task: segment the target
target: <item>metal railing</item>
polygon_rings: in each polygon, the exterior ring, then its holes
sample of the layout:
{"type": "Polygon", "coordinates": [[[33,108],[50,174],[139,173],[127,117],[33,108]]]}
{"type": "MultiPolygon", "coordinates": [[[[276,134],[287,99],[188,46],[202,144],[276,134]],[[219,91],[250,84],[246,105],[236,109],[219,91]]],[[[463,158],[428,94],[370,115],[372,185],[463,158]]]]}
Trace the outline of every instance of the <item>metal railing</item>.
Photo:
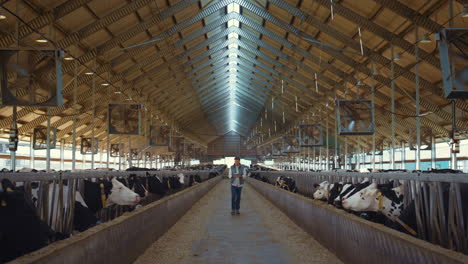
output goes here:
{"type": "Polygon", "coordinates": [[[462,173],[392,172],[370,173],[346,172],[283,172],[257,171],[262,176],[267,177],[270,183],[274,183],[279,175],[288,176],[294,178],[299,193],[311,198],[315,190],[314,184],[325,181],[334,182],[346,182],[357,183],[367,178],[372,182],[381,183],[385,183],[393,180],[395,185],[404,184],[404,205],[407,206],[414,201],[417,229],[417,237],[443,247],[468,254],[468,231],[466,222],[468,219],[468,174],[462,173]]]}
{"type": "MultiPolygon", "coordinates": [[[[97,171],[92,170],[73,172],[24,172],[0,173],[0,181],[7,179],[18,185],[23,186],[27,199],[32,199],[32,183],[37,183],[37,200],[36,209],[39,216],[53,231],[65,234],[71,234],[73,230],[73,223],[75,199],[75,194],[78,190],[83,196],[84,192],[84,180],[96,181],[100,179],[104,180],[108,180],[114,177],[127,179],[131,174],[142,177],[155,177],[174,176],[180,173],[187,175],[199,175],[203,182],[210,177],[210,172],[219,172],[215,169],[213,170],[191,171],[182,170],[178,171],[97,171]],[[68,188],[68,197],[64,197],[64,185],[68,188]],[[58,197],[58,199],[48,197],[51,191],[53,197],[58,197]]],[[[98,211],[96,216],[102,223],[113,219],[121,215],[125,212],[131,210],[130,206],[112,205],[98,211]]],[[[151,194],[143,199],[143,204],[147,204],[161,198],[159,195],[151,194]]],[[[184,186],[188,186],[186,182],[184,186]]]]}

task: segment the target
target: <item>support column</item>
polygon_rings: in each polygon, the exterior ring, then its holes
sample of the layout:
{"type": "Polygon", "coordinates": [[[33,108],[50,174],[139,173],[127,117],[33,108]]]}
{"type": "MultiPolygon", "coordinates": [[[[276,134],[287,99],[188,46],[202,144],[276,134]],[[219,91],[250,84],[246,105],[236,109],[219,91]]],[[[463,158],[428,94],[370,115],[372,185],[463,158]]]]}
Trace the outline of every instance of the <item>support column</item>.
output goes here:
{"type": "Polygon", "coordinates": [[[345,168],[343,169],[347,170],[348,168],[348,150],[347,137],[345,137],[345,146],[344,161],[345,165],[344,163],[345,168]]]}
{"type": "Polygon", "coordinates": [[[319,169],[322,170],[323,170],[323,166],[322,153],[322,147],[320,147],[319,150],[319,169]]]}
{"type": "Polygon", "coordinates": [[[65,142],[62,138],[60,148],[60,170],[64,171],[64,148],[65,142]]]}
{"type": "Polygon", "coordinates": [[[33,146],[34,146],[33,141],[33,137],[31,134],[30,141],[30,162],[29,167],[32,169],[34,169],[34,156],[35,152],[33,146]]]}
{"type": "Polygon", "coordinates": [[[406,148],[405,150],[406,145],[405,142],[402,142],[401,147],[401,169],[406,169],[406,162],[405,164],[406,156],[406,148]]]}
{"type": "Polygon", "coordinates": [[[394,68],[395,60],[394,51],[394,47],[395,46],[391,45],[391,142],[390,165],[390,169],[395,169],[395,113],[395,83],[394,68]]]}
{"type": "Polygon", "coordinates": [[[49,172],[50,172],[51,168],[50,167],[51,158],[50,160],[50,146],[51,140],[50,136],[51,126],[51,121],[50,108],[47,108],[47,132],[46,139],[47,146],[46,153],[46,171],[49,172]]]}
{"type": "Polygon", "coordinates": [[[415,163],[415,169],[417,170],[421,170],[421,156],[420,152],[421,142],[421,134],[420,129],[421,125],[420,118],[420,103],[419,70],[419,48],[418,46],[419,42],[418,27],[419,26],[415,25],[415,61],[416,59],[415,67],[415,83],[416,115],[416,140],[415,163]]]}
{"type": "Polygon", "coordinates": [[[432,146],[431,155],[431,168],[435,169],[436,167],[436,144],[435,140],[436,141],[434,136],[431,136],[431,142],[432,146]]]}

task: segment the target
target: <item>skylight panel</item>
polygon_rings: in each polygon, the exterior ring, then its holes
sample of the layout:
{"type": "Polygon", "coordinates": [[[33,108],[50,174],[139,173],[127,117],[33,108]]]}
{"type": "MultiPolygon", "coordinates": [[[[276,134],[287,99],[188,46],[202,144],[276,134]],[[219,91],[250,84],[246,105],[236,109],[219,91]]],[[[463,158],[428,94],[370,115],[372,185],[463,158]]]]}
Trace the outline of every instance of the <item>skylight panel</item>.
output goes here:
{"type": "Polygon", "coordinates": [[[228,27],[229,27],[233,26],[238,27],[240,26],[240,22],[239,21],[235,19],[232,19],[228,21],[228,27]]]}
{"type": "Polygon", "coordinates": [[[236,3],[232,3],[228,5],[227,8],[227,12],[229,13],[233,12],[240,13],[240,5],[236,3]]]}
{"type": "Polygon", "coordinates": [[[233,32],[229,34],[228,35],[228,39],[232,38],[239,39],[239,35],[237,33],[233,32]]]}

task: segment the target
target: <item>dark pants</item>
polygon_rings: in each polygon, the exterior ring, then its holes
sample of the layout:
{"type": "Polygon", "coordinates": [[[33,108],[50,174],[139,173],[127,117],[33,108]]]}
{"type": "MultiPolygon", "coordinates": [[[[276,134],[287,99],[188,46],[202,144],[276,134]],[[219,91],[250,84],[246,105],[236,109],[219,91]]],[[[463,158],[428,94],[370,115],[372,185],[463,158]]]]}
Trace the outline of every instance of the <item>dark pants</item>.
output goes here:
{"type": "Polygon", "coordinates": [[[236,187],[231,185],[232,202],[231,204],[232,210],[238,210],[240,209],[240,205],[241,195],[242,187],[236,187]]]}

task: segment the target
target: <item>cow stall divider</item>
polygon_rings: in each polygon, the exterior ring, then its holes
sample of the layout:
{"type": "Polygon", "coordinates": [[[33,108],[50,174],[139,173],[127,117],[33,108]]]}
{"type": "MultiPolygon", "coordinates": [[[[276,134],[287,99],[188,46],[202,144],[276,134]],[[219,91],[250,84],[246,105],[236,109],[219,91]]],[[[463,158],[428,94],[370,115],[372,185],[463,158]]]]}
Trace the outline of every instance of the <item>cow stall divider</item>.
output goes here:
{"type": "Polygon", "coordinates": [[[368,173],[328,171],[324,172],[273,172],[258,171],[260,175],[268,178],[269,183],[274,183],[279,176],[292,177],[295,181],[299,193],[307,197],[311,197],[316,189],[313,185],[326,181],[331,183],[338,182],[344,182],[357,183],[367,179],[378,184],[388,183],[393,180],[395,187],[403,183],[404,189],[404,203],[405,207],[414,202],[418,238],[441,246],[448,249],[468,254],[468,231],[467,227],[468,207],[468,173],[441,173],[419,172],[372,172],[368,173]]]}
{"type": "Polygon", "coordinates": [[[299,226],[310,234],[320,243],[327,248],[345,263],[370,264],[380,263],[385,264],[404,263],[447,264],[455,264],[468,263],[468,256],[424,241],[386,227],[380,224],[371,222],[322,202],[314,200],[299,194],[293,193],[254,179],[248,179],[247,183],[281,210],[299,226]]]}
{"type": "Polygon", "coordinates": [[[16,259],[10,263],[38,263],[56,264],[67,263],[71,264],[96,263],[111,263],[116,264],[130,263],[145,251],[149,246],[166,232],[174,224],[203,196],[217,184],[221,181],[221,177],[218,176],[163,198],[136,210],[125,214],[111,221],[96,226],[65,240],[58,241],[46,247],[16,259]]]}
{"type": "MultiPolygon", "coordinates": [[[[175,171],[171,170],[167,171],[89,171],[65,172],[28,172],[0,173],[0,180],[7,179],[17,184],[23,184],[25,193],[32,199],[33,184],[37,184],[37,202],[36,206],[39,217],[50,227],[56,232],[64,234],[71,234],[73,230],[73,223],[75,200],[75,194],[78,190],[82,195],[84,192],[84,180],[95,181],[99,179],[108,180],[114,177],[125,180],[132,175],[143,177],[156,177],[173,176],[181,173],[185,175],[189,175],[198,174],[203,181],[209,178],[210,171],[206,170],[200,171],[175,171]],[[68,189],[68,198],[63,197],[64,188],[68,189]]],[[[102,222],[106,222],[115,218],[130,210],[130,206],[111,205],[98,211],[96,217],[102,222]]],[[[159,195],[150,195],[141,203],[144,205],[161,198],[159,195]]]]}

